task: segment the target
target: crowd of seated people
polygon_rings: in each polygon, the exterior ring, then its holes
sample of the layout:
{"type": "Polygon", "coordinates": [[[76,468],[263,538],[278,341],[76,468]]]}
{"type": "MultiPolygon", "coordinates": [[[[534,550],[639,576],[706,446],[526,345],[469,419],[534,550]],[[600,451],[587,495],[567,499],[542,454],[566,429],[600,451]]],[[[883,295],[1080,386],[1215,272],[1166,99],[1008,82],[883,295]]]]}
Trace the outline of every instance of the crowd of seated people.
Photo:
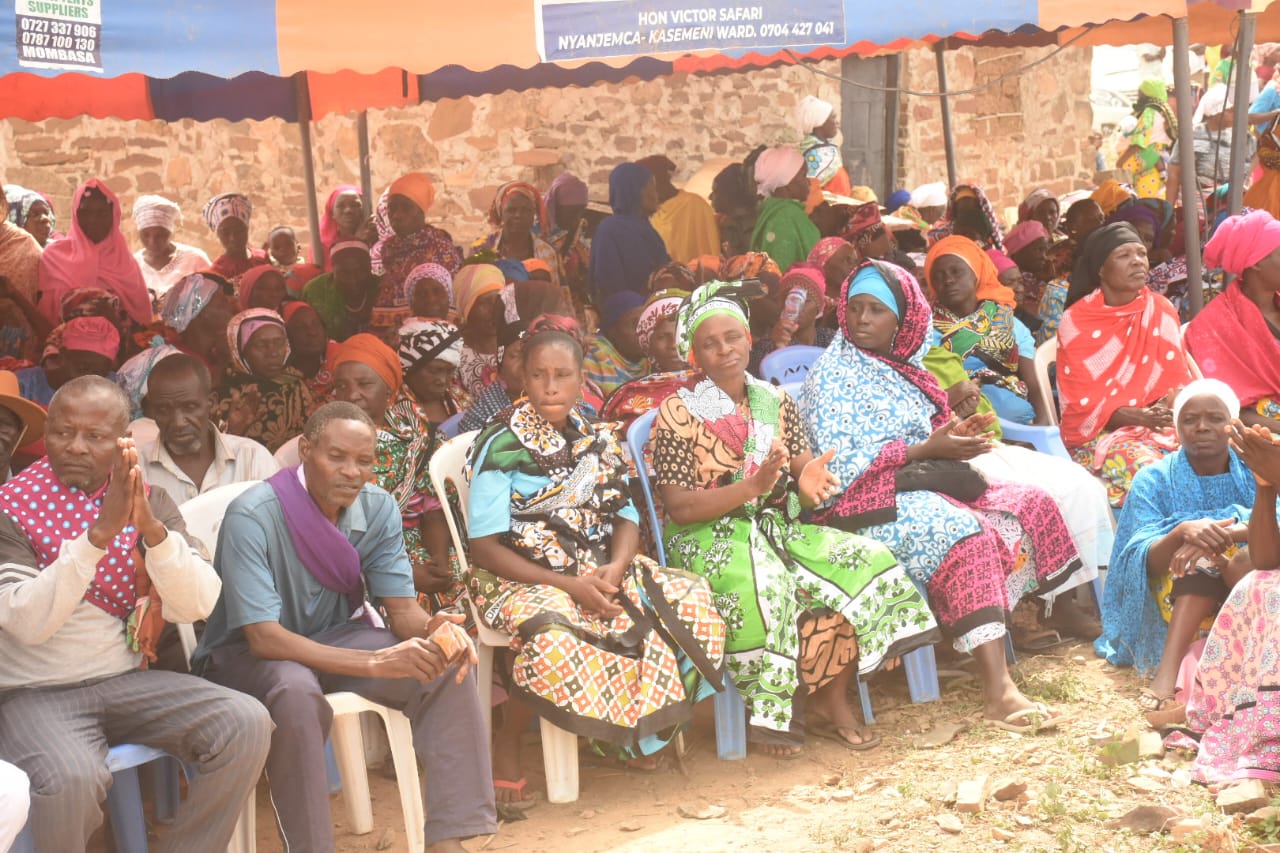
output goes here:
{"type": "Polygon", "coordinates": [[[1280,567],[1274,504],[1280,473],[1280,223],[1261,210],[1224,219],[1205,249],[1206,262],[1229,282],[1184,331],[1186,271],[1172,251],[1174,212],[1114,181],[1069,200],[1035,187],[1006,223],[979,184],[925,185],[882,208],[867,188],[851,187],[831,138],[831,106],[807,98],[796,115],[805,145],[760,149],[717,176],[709,205],[671,182],[678,165],[661,155],[616,167],[606,187],[612,212],[592,228],[586,183],[566,171],[545,187],[504,182],[488,207],[489,232],[465,249],[431,215],[437,184],[423,172],[400,176],[376,200],[341,185],[324,202],[319,245],[302,248],[291,226],[259,227],[243,193],[210,198],[202,217],[222,248],[215,258],[173,239],[184,211],[160,195],[121,199],[96,177],[77,188],[61,234],[43,195],[7,186],[11,218],[0,231],[0,783],[0,805],[16,801],[39,850],[81,850],[103,820],[107,744],[152,744],[198,767],[164,849],[223,850],[241,803],[265,767],[286,849],[332,847],[323,743],[333,719],[323,694],[346,689],[405,712],[423,769],[427,845],[442,852],[497,829],[497,807],[529,799],[519,739],[536,713],[629,768],[650,771],[701,700],[725,688],[741,695],[751,749],[774,758],[794,758],[821,739],[861,752],[881,741],[856,711],[855,684],[925,646],[977,667],[987,724],[1023,734],[1057,728],[1062,712],[1021,693],[1006,665],[1006,640],[1029,650],[1042,635],[1093,642],[1099,656],[1154,678],[1135,700],[1154,726],[1187,725],[1204,735],[1196,778],[1224,782],[1248,767],[1280,777],[1280,753],[1262,703],[1280,677],[1266,646],[1275,622],[1270,570],[1280,567]],[[502,713],[487,732],[474,674],[473,619],[518,638],[498,659],[502,713]],[[462,508],[428,476],[434,454],[460,432],[469,446],[467,526],[455,542],[446,517],[462,508]],[[235,483],[248,487],[228,505],[217,542],[189,535],[178,506],[235,483]],[[771,380],[769,363],[795,345],[822,350],[785,386],[771,380]],[[202,623],[193,659],[175,661],[165,623],[202,623]],[[629,427],[646,413],[651,436],[641,459],[626,451],[629,427]],[[1056,454],[1008,441],[1032,429],[1056,454]],[[1051,375],[1036,363],[1037,345],[1057,351],[1051,375]],[[659,530],[642,520],[645,499],[659,507],[659,530]],[[138,228],[134,251],[120,225],[127,211],[138,228]]]}

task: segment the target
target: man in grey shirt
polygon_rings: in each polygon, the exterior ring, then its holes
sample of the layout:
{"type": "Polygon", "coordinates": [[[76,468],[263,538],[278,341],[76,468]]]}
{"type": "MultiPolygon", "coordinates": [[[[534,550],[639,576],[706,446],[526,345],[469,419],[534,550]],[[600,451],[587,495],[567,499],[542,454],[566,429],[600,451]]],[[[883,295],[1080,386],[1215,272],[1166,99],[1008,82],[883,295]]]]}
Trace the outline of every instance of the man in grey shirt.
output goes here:
{"type": "Polygon", "coordinates": [[[0,487],[0,758],[20,767],[31,778],[31,825],[37,850],[81,851],[102,820],[101,804],[112,779],[105,759],[109,745],[139,743],[162,749],[198,769],[160,850],[224,852],[247,794],[256,785],[267,754],[272,723],[260,702],[183,673],[138,669],[159,627],[146,615],[148,602],[168,621],[190,623],[210,613],[221,588],[216,574],[185,535],[185,526],[173,503],[161,489],[145,489],[131,440],[124,437],[130,407],[121,389],[105,378],[86,376],[64,383],[51,401],[45,432],[47,455],[0,487]]]}
{"type": "Polygon", "coordinates": [[[390,494],[370,483],[377,435],[368,415],[350,403],[324,405],[308,421],[299,446],[302,462],[249,489],[229,506],[220,532],[215,563],[224,587],[192,663],[197,674],[262,699],[277,724],[266,769],[286,850],[332,851],[333,838],[323,746],[333,718],[324,693],[350,691],[403,711],[411,722],[415,751],[424,769],[425,843],[437,853],[464,853],[459,839],[496,832],[496,819],[486,733],[474,674],[469,671],[475,650],[451,616],[429,616],[417,603],[399,508],[390,494]],[[367,615],[366,595],[384,610],[390,630],[353,619],[353,611],[367,615]]]}
{"type": "Polygon", "coordinates": [[[151,368],[142,402],[143,412],[155,426],[145,420],[135,421],[132,427],[145,481],[164,489],[180,504],[214,488],[235,483],[266,479],[280,468],[265,446],[251,439],[223,433],[210,420],[214,405],[210,374],[204,363],[189,354],[179,353],[161,359],[151,368]]]}

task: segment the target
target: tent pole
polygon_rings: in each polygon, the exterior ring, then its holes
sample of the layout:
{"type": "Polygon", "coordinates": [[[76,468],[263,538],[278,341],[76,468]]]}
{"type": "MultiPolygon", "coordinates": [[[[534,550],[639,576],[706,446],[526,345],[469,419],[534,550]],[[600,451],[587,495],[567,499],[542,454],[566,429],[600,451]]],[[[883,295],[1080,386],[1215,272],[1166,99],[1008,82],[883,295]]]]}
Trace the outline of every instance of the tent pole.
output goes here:
{"type": "Polygon", "coordinates": [[[1254,43],[1256,27],[1256,12],[1241,12],[1238,49],[1233,54],[1232,70],[1235,84],[1229,194],[1229,210],[1232,215],[1238,214],[1242,207],[1245,160],[1244,152],[1246,137],[1249,131],[1248,122],[1248,110],[1251,74],[1249,64],[1254,43]]]}
{"type": "Polygon", "coordinates": [[[311,115],[309,91],[305,71],[294,75],[304,181],[308,207],[308,214],[312,251],[316,253],[321,244],[317,195],[312,148],[311,127],[311,115]]]}
{"type": "Polygon", "coordinates": [[[940,97],[941,115],[949,188],[954,188],[957,182],[957,172],[949,100],[947,93],[947,81],[945,65],[945,40],[939,40],[935,46],[936,67],[940,97]]]}
{"type": "MultiPolygon", "coordinates": [[[[1173,67],[1178,126],[1180,130],[1177,142],[1179,159],[1182,164],[1195,164],[1194,140],[1191,130],[1193,122],[1192,92],[1190,82],[1188,21],[1185,17],[1176,19],[1172,22],[1173,48],[1173,67]]],[[[1201,236],[1197,214],[1199,195],[1197,176],[1194,166],[1185,166],[1181,170],[1181,193],[1184,215],[1185,254],[1188,276],[1188,292],[1191,314],[1195,316],[1203,306],[1201,236]]]]}
{"type": "Polygon", "coordinates": [[[364,203],[364,212],[366,217],[373,213],[374,203],[372,196],[372,190],[370,166],[370,150],[368,128],[368,117],[367,110],[361,110],[357,115],[357,127],[359,158],[360,182],[364,203]]]}

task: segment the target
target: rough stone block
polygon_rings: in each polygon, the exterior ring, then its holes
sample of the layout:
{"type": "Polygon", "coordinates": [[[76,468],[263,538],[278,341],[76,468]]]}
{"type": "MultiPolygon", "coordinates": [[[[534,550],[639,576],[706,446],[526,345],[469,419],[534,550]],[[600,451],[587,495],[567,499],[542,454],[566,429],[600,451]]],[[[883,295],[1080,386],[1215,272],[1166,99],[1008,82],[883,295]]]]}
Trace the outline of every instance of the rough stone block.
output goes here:
{"type": "Polygon", "coordinates": [[[986,797],[986,791],[988,780],[988,776],[982,776],[975,779],[966,780],[959,783],[956,796],[956,810],[965,813],[977,813],[983,811],[986,797]]]}
{"type": "Polygon", "coordinates": [[[475,109],[474,99],[464,98],[462,99],[442,99],[436,103],[427,127],[427,135],[433,140],[439,141],[459,135],[472,128],[475,109]]]}
{"type": "Polygon", "coordinates": [[[1266,806],[1269,802],[1263,783],[1259,780],[1249,779],[1229,786],[1218,793],[1216,800],[1217,805],[1224,813],[1228,814],[1252,812],[1266,806]]]}

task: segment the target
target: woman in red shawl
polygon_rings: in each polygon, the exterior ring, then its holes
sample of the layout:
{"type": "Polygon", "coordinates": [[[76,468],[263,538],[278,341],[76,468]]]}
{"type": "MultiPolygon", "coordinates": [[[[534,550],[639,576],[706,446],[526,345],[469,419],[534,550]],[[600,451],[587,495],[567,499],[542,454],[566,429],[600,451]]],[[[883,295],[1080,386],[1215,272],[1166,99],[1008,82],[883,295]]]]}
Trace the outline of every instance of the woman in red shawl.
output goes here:
{"type": "Polygon", "coordinates": [[[1205,376],[1226,382],[1241,400],[1241,421],[1247,425],[1259,424],[1280,433],[1280,299],[1280,223],[1267,211],[1258,210],[1229,218],[1223,222],[1205,247],[1206,266],[1222,269],[1236,277],[1221,295],[1212,301],[1188,324],[1186,344],[1205,376]]]}
{"type": "Polygon", "coordinates": [[[1131,225],[1122,221],[1096,230],[1084,243],[1073,276],[1066,309],[1058,333],[1059,344],[1057,370],[1062,416],[1060,425],[1062,438],[1075,460],[1103,478],[1112,507],[1122,507],[1134,474],[1178,447],[1171,409],[1172,397],[1193,379],[1181,341],[1178,313],[1167,299],[1147,289],[1148,261],[1143,240],[1131,225]]]}
{"type": "Polygon", "coordinates": [[[121,212],[118,197],[96,177],[82,184],[74,194],[72,227],[67,239],[51,242],[41,254],[38,273],[40,309],[51,322],[60,322],[60,311],[63,297],[72,291],[84,288],[101,288],[117,296],[124,311],[136,324],[145,325],[154,317],[151,300],[139,267],[120,229],[121,212]]]}

